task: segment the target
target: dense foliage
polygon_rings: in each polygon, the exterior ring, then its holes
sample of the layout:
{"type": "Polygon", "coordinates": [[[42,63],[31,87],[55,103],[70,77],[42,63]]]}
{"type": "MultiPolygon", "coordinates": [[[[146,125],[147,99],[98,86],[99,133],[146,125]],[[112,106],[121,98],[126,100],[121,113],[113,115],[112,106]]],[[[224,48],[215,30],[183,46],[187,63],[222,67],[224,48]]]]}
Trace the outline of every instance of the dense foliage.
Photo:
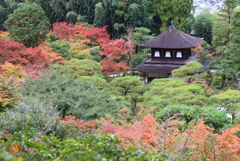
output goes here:
{"type": "Polygon", "coordinates": [[[193,1],[180,0],[43,0],[9,0],[0,1],[0,28],[9,30],[0,32],[0,160],[14,160],[18,161],[27,160],[94,160],[98,161],[108,160],[153,161],[170,160],[227,160],[236,161],[240,160],[240,117],[239,113],[240,107],[240,83],[236,81],[239,76],[239,55],[238,50],[239,32],[239,11],[236,0],[225,0],[223,9],[213,15],[206,11],[200,13],[193,22],[193,1]],[[188,31],[195,29],[195,34],[207,40],[192,50],[194,61],[188,62],[180,68],[172,71],[171,78],[154,79],[150,83],[144,84],[146,73],[134,72],[132,68],[142,62],[144,58],[149,57],[150,50],[137,46],[165,29],[170,26],[172,20],[177,29],[188,31]],[[206,60],[214,63],[207,72],[203,65],[206,60]]]}
{"type": "Polygon", "coordinates": [[[9,15],[7,20],[4,22],[4,26],[9,32],[10,30],[10,36],[12,40],[22,43],[26,46],[29,47],[34,47],[38,45],[40,41],[44,41],[49,29],[50,25],[49,21],[45,14],[44,10],[38,5],[34,3],[29,4],[27,2],[26,4],[22,4],[18,9],[14,10],[14,13],[9,15]]]}

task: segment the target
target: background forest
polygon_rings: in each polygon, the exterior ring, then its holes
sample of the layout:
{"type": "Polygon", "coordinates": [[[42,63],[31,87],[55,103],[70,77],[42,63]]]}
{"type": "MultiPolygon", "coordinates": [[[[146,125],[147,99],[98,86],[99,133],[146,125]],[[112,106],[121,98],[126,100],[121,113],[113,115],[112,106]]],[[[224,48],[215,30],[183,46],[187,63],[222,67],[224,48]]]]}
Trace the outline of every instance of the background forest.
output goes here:
{"type": "Polygon", "coordinates": [[[0,134],[0,160],[6,161],[37,160],[77,160],[81,161],[92,160],[100,161],[105,160],[157,160],[227,160],[236,161],[240,160],[240,118],[239,114],[240,106],[239,64],[240,58],[239,44],[240,38],[239,27],[240,13],[237,0],[225,0],[223,9],[219,12],[211,13],[207,10],[202,11],[199,15],[194,16],[193,1],[185,0],[0,0],[0,134]],[[193,30],[195,36],[204,38],[203,43],[192,50],[192,54],[198,55],[199,60],[211,60],[212,64],[208,70],[200,74],[188,75],[197,71],[203,67],[196,61],[188,63],[184,66],[172,72],[172,78],[154,79],[149,85],[144,85],[142,79],[145,73],[133,72],[132,68],[136,66],[149,56],[150,51],[137,45],[164,31],[171,25],[171,20],[177,29],[189,33],[193,30]]]}

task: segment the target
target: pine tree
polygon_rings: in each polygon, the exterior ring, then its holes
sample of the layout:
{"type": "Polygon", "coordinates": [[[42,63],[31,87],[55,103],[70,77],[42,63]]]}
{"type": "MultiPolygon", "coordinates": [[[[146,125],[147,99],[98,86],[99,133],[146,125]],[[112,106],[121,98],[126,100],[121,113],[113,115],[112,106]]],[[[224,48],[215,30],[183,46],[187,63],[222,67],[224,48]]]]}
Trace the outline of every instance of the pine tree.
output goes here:
{"type": "Polygon", "coordinates": [[[160,26],[160,31],[162,32],[166,30],[170,25],[171,21],[173,21],[176,28],[185,32],[189,30],[191,26],[193,18],[193,16],[191,13],[191,12],[193,9],[193,0],[152,0],[152,5],[154,13],[158,16],[161,22],[160,26]]]}
{"type": "Polygon", "coordinates": [[[34,47],[38,45],[40,41],[46,40],[45,39],[45,38],[49,30],[50,24],[48,19],[44,11],[40,6],[35,3],[23,3],[19,8],[15,10],[13,14],[10,14],[7,20],[5,21],[4,26],[10,33],[10,37],[15,41],[22,43],[26,46],[29,47],[34,47]]]}

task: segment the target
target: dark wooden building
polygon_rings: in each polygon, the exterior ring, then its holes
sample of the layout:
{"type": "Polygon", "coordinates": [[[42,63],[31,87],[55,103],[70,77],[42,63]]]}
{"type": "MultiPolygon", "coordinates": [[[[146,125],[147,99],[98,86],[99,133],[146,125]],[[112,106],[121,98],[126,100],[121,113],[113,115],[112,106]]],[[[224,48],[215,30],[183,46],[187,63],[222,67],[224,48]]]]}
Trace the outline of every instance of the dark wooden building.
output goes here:
{"type": "MultiPolygon", "coordinates": [[[[191,49],[197,46],[202,42],[203,38],[198,38],[185,33],[177,29],[173,26],[170,26],[169,29],[159,35],[155,37],[150,38],[148,41],[142,44],[138,44],[140,45],[138,46],[151,48],[151,57],[145,60],[140,64],[136,67],[133,70],[141,72],[146,72],[147,76],[145,82],[149,82],[155,78],[166,78],[171,77],[171,71],[175,69],[177,69],[184,65],[188,62],[190,61],[194,61],[198,59],[197,56],[195,56],[191,55],[191,49]]],[[[209,63],[204,61],[198,61],[202,63],[204,67],[208,66],[209,63]]]]}

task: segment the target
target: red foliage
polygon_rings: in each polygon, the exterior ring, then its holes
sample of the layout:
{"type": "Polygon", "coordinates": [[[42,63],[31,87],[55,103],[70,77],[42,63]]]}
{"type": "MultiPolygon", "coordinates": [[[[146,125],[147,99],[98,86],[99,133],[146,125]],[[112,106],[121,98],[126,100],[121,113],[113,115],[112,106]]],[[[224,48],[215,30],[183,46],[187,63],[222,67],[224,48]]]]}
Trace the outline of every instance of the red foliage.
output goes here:
{"type": "Polygon", "coordinates": [[[60,39],[67,39],[71,38],[75,35],[76,29],[72,24],[68,24],[65,22],[61,22],[59,23],[55,23],[53,24],[53,28],[50,32],[50,34],[59,38],[60,39]]]}
{"type": "Polygon", "coordinates": [[[128,67],[126,62],[120,62],[120,60],[124,55],[128,54],[128,52],[132,50],[132,46],[129,44],[125,43],[125,40],[121,39],[119,40],[111,40],[111,42],[107,43],[102,46],[102,51],[100,52],[100,56],[105,56],[105,60],[104,60],[100,62],[103,68],[102,69],[103,73],[108,74],[114,73],[118,73],[123,69],[130,69],[130,67],[128,67]]]}
{"type": "Polygon", "coordinates": [[[50,62],[54,64],[62,64],[66,61],[63,57],[58,54],[54,52],[53,52],[51,48],[49,48],[47,43],[42,43],[38,46],[38,50],[39,49],[45,54],[46,54],[49,59],[50,62]]]}
{"type": "Polygon", "coordinates": [[[92,129],[96,127],[96,125],[94,121],[87,122],[81,121],[83,120],[76,119],[76,116],[68,115],[69,116],[65,116],[65,120],[61,120],[61,123],[66,124],[70,124],[68,123],[72,124],[77,127],[77,128],[82,130],[82,132],[91,132],[94,130],[92,129]]]}
{"type": "Polygon", "coordinates": [[[122,146],[126,148],[131,148],[131,146],[137,146],[143,149],[153,149],[163,153],[164,154],[166,153],[178,160],[183,156],[187,160],[227,160],[236,161],[240,160],[240,139],[234,134],[238,131],[240,131],[240,124],[237,125],[222,132],[222,134],[217,134],[213,133],[213,129],[206,125],[204,123],[203,119],[198,120],[195,125],[191,125],[184,131],[179,131],[178,126],[183,124],[185,122],[174,120],[173,119],[178,116],[183,114],[177,114],[167,120],[161,124],[158,124],[155,117],[154,118],[151,114],[147,114],[142,121],[135,121],[130,127],[118,126],[112,124],[108,122],[102,124],[106,127],[101,131],[104,133],[110,133],[114,134],[117,133],[122,141],[122,146]]]}
{"type": "Polygon", "coordinates": [[[0,45],[1,43],[0,50],[0,55],[1,59],[0,60],[0,64],[5,64],[3,63],[8,62],[16,65],[20,65],[24,67],[34,65],[40,66],[43,64],[48,64],[49,60],[46,55],[45,55],[37,48],[27,48],[22,44],[17,42],[13,42],[2,39],[0,39],[0,45]]]}
{"type": "Polygon", "coordinates": [[[94,45],[102,45],[107,43],[110,42],[110,36],[106,30],[107,26],[106,26],[102,28],[99,28],[93,27],[89,29],[85,29],[81,31],[83,34],[83,36],[91,40],[89,41],[94,45]]]}
{"type": "Polygon", "coordinates": [[[147,114],[142,121],[136,121],[130,128],[126,129],[124,128],[119,126],[115,126],[107,122],[104,123],[105,129],[101,132],[106,133],[118,133],[120,138],[123,142],[123,146],[126,148],[131,148],[129,145],[124,143],[131,143],[140,147],[140,148],[147,149],[156,149],[163,150],[159,148],[160,143],[162,143],[161,148],[165,148],[168,146],[174,144],[172,143],[175,137],[178,132],[178,130],[175,125],[179,125],[183,123],[182,121],[172,121],[170,120],[174,118],[178,115],[176,115],[169,119],[167,121],[160,125],[157,123],[156,118],[151,115],[152,114],[147,114]]]}

